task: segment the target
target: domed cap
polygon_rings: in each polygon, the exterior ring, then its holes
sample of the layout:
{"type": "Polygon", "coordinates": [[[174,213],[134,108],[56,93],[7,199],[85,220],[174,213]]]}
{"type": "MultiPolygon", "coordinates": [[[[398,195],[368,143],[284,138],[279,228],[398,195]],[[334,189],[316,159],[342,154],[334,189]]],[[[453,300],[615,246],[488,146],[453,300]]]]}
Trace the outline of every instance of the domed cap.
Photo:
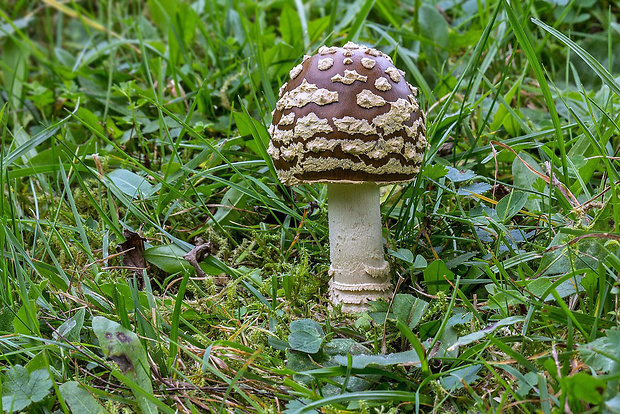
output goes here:
{"type": "Polygon", "coordinates": [[[302,182],[375,182],[381,184],[413,180],[419,171],[426,142],[425,117],[416,100],[417,90],[404,80],[405,73],[394,66],[390,57],[374,49],[348,42],[343,48],[322,46],[317,55],[304,57],[303,62],[290,70],[290,81],[281,87],[270,129],[271,140],[268,151],[272,158],[280,180],[287,185],[296,185],[302,182]]]}

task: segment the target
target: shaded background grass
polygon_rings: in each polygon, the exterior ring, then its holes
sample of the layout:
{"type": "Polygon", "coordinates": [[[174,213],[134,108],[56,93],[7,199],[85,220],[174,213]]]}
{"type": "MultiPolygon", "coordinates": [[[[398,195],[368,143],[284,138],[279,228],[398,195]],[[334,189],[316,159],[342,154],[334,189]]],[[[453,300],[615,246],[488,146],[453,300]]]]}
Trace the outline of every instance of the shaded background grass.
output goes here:
{"type": "Polygon", "coordinates": [[[306,404],[358,410],[555,411],[617,410],[618,343],[616,334],[619,223],[618,174],[620,82],[618,2],[589,0],[508,2],[504,1],[233,1],[8,2],[0,6],[1,151],[0,244],[0,319],[4,408],[9,411],[18,381],[40,381],[41,396],[26,396],[24,408],[77,412],[70,397],[86,390],[102,410],[145,410],[133,400],[143,398],[164,411],[267,411],[298,410],[306,404]],[[352,39],[388,53],[419,89],[419,101],[427,112],[429,148],[422,173],[412,184],[385,187],[382,197],[385,240],[399,295],[391,311],[377,303],[371,313],[352,318],[326,306],[328,256],[326,187],[319,185],[288,188],[280,185],[265,150],[278,89],[294,65],[324,44],[343,44],[352,39]],[[91,321],[100,315],[135,333],[147,352],[154,391],[143,394],[118,362],[104,358],[91,321]],[[291,349],[289,323],[304,317],[318,321],[319,364],[304,365],[307,353],[291,349]],[[324,363],[331,341],[345,338],[365,347],[365,352],[393,356],[366,366],[357,360],[324,363]],[[193,246],[210,244],[199,275],[183,257],[193,246]],[[355,377],[370,379],[359,391],[346,386],[355,377]],[[144,254],[116,254],[144,244],[144,254]],[[144,256],[149,270],[132,271],[144,256]],[[78,390],[57,387],[76,380],[78,390]],[[293,373],[312,370],[305,380],[293,373]]]}

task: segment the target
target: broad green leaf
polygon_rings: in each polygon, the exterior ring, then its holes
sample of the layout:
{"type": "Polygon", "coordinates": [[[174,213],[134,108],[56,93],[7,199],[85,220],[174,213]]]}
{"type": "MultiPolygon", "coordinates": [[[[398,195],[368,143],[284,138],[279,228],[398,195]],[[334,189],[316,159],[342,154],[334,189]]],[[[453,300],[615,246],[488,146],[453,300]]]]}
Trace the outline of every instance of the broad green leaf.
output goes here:
{"type": "Polygon", "coordinates": [[[526,318],[522,316],[512,316],[498,321],[491,324],[481,330],[464,336],[459,338],[457,342],[452,345],[448,350],[456,349],[460,346],[466,345],[483,338],[488,334],[492,333],[499,328],[503,326],[507,326],[516,324],[523,321],[526,318]]]}
{"type": "Polygon", "coordinates": [[[558,231],[547,248],[557,247],[555,249],[544,253],[538,271],[545,275],[567,274],[575,269],[584,268],[596,269],[600,260],[604,259],[606,255],[601,239],[592,238],[585,238],[573,244],[569,244],[576,236],[558,231]]]}
{"type": "MultiPolygon", "coordinates": [[[[16,131],[14,132],[14,136],[13,143],[16,148],[20,148],[27,147],[29,142],[31,141],[31,138],[23,127],[18,126],[16,131]]],[[[37,151],[33,148],[32,148],[21,156],[23,164],[31,164],[35,161],[32,160],[37,156],[37,151]]]]}
{"type": "Polygon", "coordinates": [[[118,169],[107,174],[107,177],[124,193],[130,197],[144,199],[149,197],[156,191],[156,187],[149,183],[145,178],[125,169],[118,169]]]}
{"type": "Polygon", "coordinates": [[[15,312],[11,307],[7,306],[3,306],[0,310],[0,333],[11,333],[14,331],[14,327],[13,322],[15,318],[15,312]]]}
{"type": "Polygon", "coordinates": [[[302,399],[289,400],[286,404],[283,414],[297,414],[301,413],[310,414],[318,414],[318,411],[313,409],[309,410],[305,410],[306,405],[308,405],[312,400],[304,398],[302,399]]]}
{"type": "Polygon", "coordinates": [[[270,136],[268,131],[263,122],[261,122],[253,118],[248,112],[244,106],[243,108],[243,112],[234,112],[233,115],[240,132],[244,136],[249,136],[253,137],[253,140],[246,142],[246,146],[253,151],[263,159],[271,172],[273,177],[277,177],[271,156],[266,152],[270,141],[270,136]]]}
{"type": "Polygon", "coordinates": [[[497,215],[500,221],[506,223],[522,209],[527,201],[528,197],[527,193],[520,191],[513,191],[502,198],[498,203],[496,209],[497,215]]]}
{"type": "Polygon", "coordinates": [[[189,64],[190,57],[182,59],[189,54],[188,48],[193,42],[196,32],[196,26],[200,21],[199,17],[190,3],[178,1],[177,3],[178,7],[175,13],[170,15],[173,17],[170,22],[168,40],[169,53],[171,60],[174,64],[179,65],[184,62],[189,64]]]}
{"type": "MultiPolygon", "coordinates": [[[[128,376],[140,386],[145,391],[150,394],[153,394],[153,390],[149,363],[145,349],[136,334],[115,322],[100,316],[93,317],[92,327],[101,348],[105,356],[115,361],[118,365],[120,370],[123,374],[128,376]]],[[[139,392],[133,391],[139,406],[143,413],[157,413],[158,411],[155,405],[139,392]]]]}
{"type": "MultiPolygon", "coordinates": [[[[174,243],[169,245],[157,246],[146,249],[143,254],[144,258],[150,263],[171,274],[186,271],[192,272],[196,269],[182,257],[188,252],[174,243]]],[[[200,264],[201,269],[210,275],[216,275],[221,273],[225,270],[218,266],[218,261],[212,256],[208,256],[200,264]]]]}
{"type": "Polygon", "coordinates": [[[421,319],[428,306],[428,302],[408,294],[396,294],[392,305],[393,309],[393,313],[397,320],[399,320],[404,323],[412,329],[415,328],[421,319]]]}
{"type": "Polygon", "coordinates": [[[395,295],[389,314],[387,314],[388,306],[385,302],[372,302],[371,307],[374,311],[369,313],[372,319],[379,324],[384,324],[386,319],[394,321],[399,320],[408,326],[412,329],[416,327],[428,306],[428,302],[421,299],[417,298],[410,294],[399,294],[395,295]]]}
{"type": "MultiPolygon", "coordinates": [[[[352,356],[352,368],[357,369],[363,369],[370,365],[376,365],[384,367],[401,364],[411,365],[419,367],[420,362],[418,354],[415,350],[410,350],[403,352],[393,353],[385,355],[356,355],[352,356]]],[[[348,366],[348,360],[347,356],[337,356],[333,358],[337,363],[343,366],[348,366]]]]}
{"type": "Polygon", "coordinates": [[[47,369],[41,369],[28,373],[27,369],[20,365],[16,365],[5,372],[2,382],[2,405],[4,411],[13,412],[18,412],[29,406],[31,403],[40,401],[48,395],[52,386],[52,382],[47,369]]]}
{"type": "Polygon", "coordinates": [[[604,405],[608,409],[610,413],[616,414],[620,414],[620,395],[616,395],[616,396],[606,401],[604,405]]]}
{"type": "Polygon", "coordinates": [[[303,39],[301,26],[301,22],[297,13],[294,9],[285,3],[280,15],[279,22],[279,30],[283,41],[292,46],[303,39]]]}
{"type": "Polygon", "coordinates": [[[255,132],[254,128],[258,122],[245,112],[233,112],[233,117],[238,129],[241,136],[254,136],[254,132],[255,132]]]}
{"type": "MultiPolygon", "coordinates": [[[[93,113],[89,110],[83,107],[79,107],[76,113],[76,117],[80,119],[83,124],[87,125],[91,129],[101,134],[105,133],[104,129],[100,122],[99,118],[93,113]]],[[[81,139],[85,140],[86,136],[81,139]]]]}
{"type": "Polygon", "coordinates": [[[25,29],[38,20],[34,15],[30,15],[19,19],[11,20],[10,23],[0,24],[0,40],[7,36],[11,35],[17,30],[25,29]]]}
{"type": "Polygon", "coordinates": [[[275,349],[282,351],[286,351],[285,350],[290,347],[288,342],[271,336],[269,336],[268,339],[268,345],[275,349]]]}
{"type": "MultiPolygon", "coordinates": [[[[27,305],[22,305],[19,309],[13,321],[14,332],[18,334],[29,335],[36,334],[37,330],[36,324],[38,324],[38,320],[34,320],[34,316],[31,317],[27,305]]],[[[36,309],[36,305],[31,301],[33,307],[36,309]]]]}
{"type": "Polygon", "coordinates": [[[456,349],[447,350],[458,340],[458,334],[456,326],[465,324],[472,320],[473,315],[470,313],[457,313],[449,318],[442,332],[439,344],[439,349],[436,355],[440,358],[456,358],[460,350],[456,349]]]}
{"type": "Polygon", "coordinates": [[[317,353],[320,349],[325,335],[319,323],[309,319],[302,319],[291,322],[290,327],[291,332],[288,337],[290,347],[294,350],[311,354],[317,353]]]}
{"type": "Polygon", "coordinates": [[[445,263],[441,260],[432,261],[423,272],[424,278],[428,292],[433,295],[442,290],[448,290],[449,286],[447,280],[454,280],[454,273],[449,270],[445,263]]]}
{"type": "Polygon", "coordinates": [[[477,256],[479,252],[477,251],[472,251],[470,252],[464,253],[457,256],[449,260],[445,263],[448,268],[452,269],[461,265],[465,263],[471,259],[477,256]]]}
{"type": "MultiPolygon", "coordinates": [[[[221,205],[213,216],[213,220],[217,222],[221,225],[224,225],[237,218],[239,215],[238,209],[244,208],[247,202],[247,194],[235,187],[230,187],[222,198],[220,205],[221,205]]],[[[239,184],[241,185],[245,185],[245,181],[239,184]]]]}
{"type": "Polygon", "coordinates": [[[584,362],[597,371],[602,371],[606,373],[617,373],[620,369],[620,332],[616,326],[606,331],[606,336],[598,338],[593,341],[581,346],[578,348],[583,357],[584,362]]]}
{"type": "MultiPolygon", "coordinates": [[[[500,105],[493,118],[490,128],[493,131],[498,130],[500,126],[504,126],[508,133],[513,136],[518,135],[519,132],[518,127],[518,123],[514,121],[509,110],[504,105],[500,105]]],[[[503,100],[508,106],[512,101],[515,94],[519,89],[521,85],[521,79],[519,79],[504,96],[503,100]]]]}
{"type": "Polygon", "coordinates": [[[413,264],[414,260],[414,257],[412,252],[408,249],[401,248],[396,251],[392,250],[388,250],[388,253],[392,256],[399,259],[411,264],[413,264]]]}
{"type": "Polygon", "coordinates": [[[524,374],[518,369],[509,365],[506,365],[501,368],[510,374],[517,379],[517,383],[518,387],[516,392],[521,395],[526,395],[537,385],[538,379],[538,375],[534,372],[528,372],[524,374]]]}
{"type": "Polygon", "coordinates": [[[617,231],[619,225],[616,221],[614,217],[614,205],[613,201],[611,197],[608,197],[603,207],[596,215],[589,229],[593,231],[608,232],[613,232],[617,231]]]}
{"type": "Polygon", "coordinates": [[[384,301],[369,301],[369,310],[368,314],[376,323],[380,324],[384,324],[386,321],[387,314],[390,309],[390,304],[384,301]]]}
{"type": "Polygon", "coordinates": [[[3,64],[3,75],[4,91],[9,92],[8,101],[13,110],[18,111],[23,107],[23,93],[24,87],[27,82],[28,75],[29,47],[22,47],[22,43],[15,38],[10,38],[3,42],[3,46],[0,57],[3,64]]]}
{"type": "Polygon", "coordinates": [[[477,176],[473,171],[469,170],[460,170],[452,167],[448,167],[448,173],[446,174],[446,178],[453,182],[462,182],[472,179],[477,176]]]}
{"type": "Polygon", "coordinates": [[[76,314],[63,323],[53,334],[53,337],[57,340],[62,340],[72,342],[78,342],[80,339],[80,333],[83,326],[85,313],[85,308],[80,308],[76,313],[76,314]]]}
{"type": "Polygon", "coordinates": [[[178,9],[179,0],[148,0],[147,2],[149,9],[149,13],[151,14],[153,23],[155,23],[160,30],[164,34],[168,32],[168,26],[170,23],[171,17],[173,17],[178,9]]]}
{"type": "Polygon", "coordinates": [[[422,172],[423,176],[431,180],[437,180],[442,177],[446,176],[449,171],[448,167],[438,164],[428,164],[423,167],[422,172]]]}
{"type": "Polygon", "coordinates": [[[157,246],[146,249],[143,254],[144,258],[150,263],[158,267],[168,273],[174,273],[191,270],[193,266],[187,262],[183,257],[187,252],[182,248],[175,244],[168,244],[170,245],[157,246]]]}
{"type": "Polygon", "coordinates": [[[328,29],[330,25],[331,17],[329,15],[322,17],[313,19],[308,22],[308,31],[309,37],[311,42],[316,42],[323,37],[323,35],[328,29]]]}
{"type": "Polygon", "coordinates": [[[94,396],[80,385],[77,381],[70,381],[60,385],[59,388],[63,398],[71,410],[72,414],[98,414],[107,413],[104,407],[98,403],[94,396]]]}
{"type": "Polygon", "coordinates": [[[469,185],[459,188],[456,195],[466,196],[470,196],[473,194],[483,194],[488,191],[492,189],[491,185],[487,183],[477,182],[479,183],[473,183],[469,185]]]}
{"type": "Polygon", "coordinates": [[[449,37],[449,26],[445,18],[442,16],[437,7],[428,3],[423,2],[419,10],[419,22],[421,30],[424,36],[431,40],[435,44],[445,49],[448,45],[449,37]]]}
{"type": "MultiPolygon", "coordinates": [[[[348,354],[353,355],[371,354],[370,349],[350,339],[337,338],[324,345],[324,353],[313,355],[288,349],[286,352],[287,362],[286,367],[299,373],[294,375],[295,380],[307,386],[312,386],[313,382],[313,376],[304,372],[315,370],[319,368],[337,367],[341,365],[335,359],[344,357],[346,361],[348,354]]],[[[367,390],[382,377],[379,375],[371,375],[363,374],[349,377],[346,389],[350,392],[367,390]]],[[[344,376],[334,376],[329,376],[329,380],[335,383],[321,384],[321,393],[326,396],[340,394],[342,391],[342,386],[346,379],[344,376]]]]}
{"type": "MultiPolygon", "coordinates": [[[[536,191],[535,183],[541,183],[542,179],[537,175],[530,171],[523,161],[527,162],[530,167],[542,174],[542,170],[536,160],[526,152],[521,152],[518,154],[521,159],[515,157],[512,166],[513,182],[516,187],[521,188],[525,190],[536,191]]],[[[533,212],[537,212],[541,210],[540,200],[533,197],[528,197],[528,199],[524,206],[524,207],[533,212]]]]}
{"type": "Polygon", "coordinates": [[[310,402],[301,409],[293,411],[289,414],[301,414],[310,413],[313,409],[340,403],[346,403],[350,404],[357,401],[377,401],[378,403],[389,401],[393,403],[397,401],[403,401],[412,402],[419,401],[419,395],[409,390],[408,391],[388,390],[370,390],[368,391],[341,394],[323,398],[319,400],[310,402]]]}
{"type": "Polygon", "coordinates": [[[469,385],[480,378],[477,374],[483,366],[480,365],[474,365],[461,368],[456,370],[449,373],[446,376],[442,377],[440,382],[443,388],[449,391],[454,391],[463,388],[465,384],[469,385]]]}
{"type": "Polygon", "coordinates": [[[566,386],[569,400],[574,400],[575,403],[585,402],[591,404],[600,404],[603,400],[603,394],[605,391],[606,383],[602,380],[594,377],[584,372],[579,372],[574,375],[564,378],[564,382],[566,386]]]}
{"type": "Polygon", "coordinates": [[[422,255],[418,254],[416,257],[412,267],[416,270],[421,270],[426,268],[428,264],[426,260],[422,255]]]}
{"type": "Polygon", "coordinates": [[[331,340],[324,345],[324,351],[326,356],[347,355],[347,354],[356,355],[365,354],[370,352],[369,348],[354,341],[354,340],[347,338],[339,338],[331,340]]]}
{"type": "MultiPolygon", "coordinates": [[[[533,295],[540,297],[553,283],[555,278],[543,277],[542,276],[527,282],[527,291],[533,295]]],[[[555,288],[555,290],[561,298],[563,298],[575,294],[583,276],[579,275],[568,279],[555,288]]],[[[541,300],[546,301],[554,300],[553,294],[548,294],[546,298],[541,298],[541,300]]]]}

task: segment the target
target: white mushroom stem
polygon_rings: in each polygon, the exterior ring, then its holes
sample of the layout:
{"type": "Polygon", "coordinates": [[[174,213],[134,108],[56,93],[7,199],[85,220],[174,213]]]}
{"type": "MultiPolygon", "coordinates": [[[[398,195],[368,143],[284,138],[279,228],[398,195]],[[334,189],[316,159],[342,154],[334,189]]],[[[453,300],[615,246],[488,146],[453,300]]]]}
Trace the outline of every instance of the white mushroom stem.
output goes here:
{"type": "Polygon", "coordinates": [[[328,204],[330,251],[330,299],[334,305],[342,304],[342,309],[347,312],[358,312],[366,309],[368,301],[390,297],[392,287],[389,275],[389,265],[385,260],[384,255],[380,209],[380,197],[379,186],[373,183],[362,183],[360,184],[328,184],[328,204]]]}

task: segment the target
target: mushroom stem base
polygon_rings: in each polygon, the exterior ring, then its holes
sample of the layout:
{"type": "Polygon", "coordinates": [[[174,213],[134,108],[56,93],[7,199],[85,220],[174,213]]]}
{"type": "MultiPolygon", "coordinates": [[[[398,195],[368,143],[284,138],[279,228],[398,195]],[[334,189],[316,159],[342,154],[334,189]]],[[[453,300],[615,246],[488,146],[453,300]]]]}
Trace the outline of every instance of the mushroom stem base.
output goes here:
{"type": "Polygon", "coordinates": [[[359,312],[365,310],[369,301],[381,298],[388,299],[391,294],[392,285],[390,279],[389,266],[384,257],[382,230],[380,210],[380,197],[379,186],[371,183],[359,184],[328,184],[330,252],[330,300],[335,305],[342,304],[342,309],[347,312],[359,312]]]}

